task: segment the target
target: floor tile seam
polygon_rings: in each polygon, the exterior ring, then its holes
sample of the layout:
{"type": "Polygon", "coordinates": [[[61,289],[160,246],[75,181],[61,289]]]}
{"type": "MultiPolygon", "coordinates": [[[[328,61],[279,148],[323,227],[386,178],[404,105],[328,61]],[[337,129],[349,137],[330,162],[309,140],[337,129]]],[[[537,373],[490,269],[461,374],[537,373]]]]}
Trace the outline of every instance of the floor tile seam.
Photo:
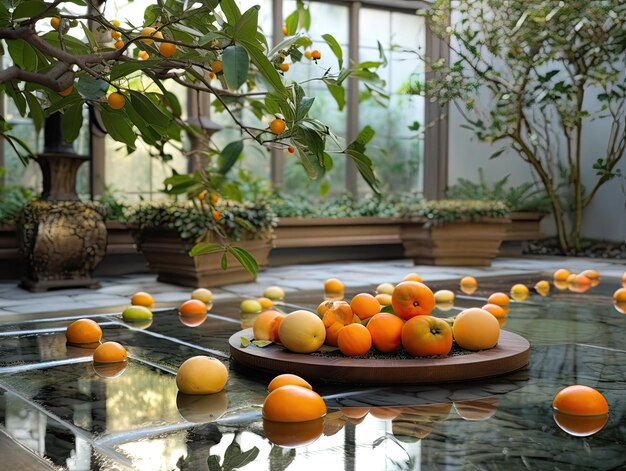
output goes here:
{"type": "Polygon", "coordinates": [[[89,355],[84,357],[69,358],[58,360],[54,360],[43,362],[31,363],[4,367],[0,367],[0,375],[11,374],[17,374],[28,371],[45,369],[60,366],[68,365],[91,362],[93,357],[89,355]]]}
{"type": "Polygon", "coordinates": [[[57,422],[77,436],[89,443],[93,448],[98,450],[126,466],[132,466],[132,462],[125,456],[108,447],[99,445],[92,434],[64,420],[55,414],[31,399],[23,395],[0,379],[0,387],[6,391],[12,394],[38,411],[48,417],[57,422]]]}

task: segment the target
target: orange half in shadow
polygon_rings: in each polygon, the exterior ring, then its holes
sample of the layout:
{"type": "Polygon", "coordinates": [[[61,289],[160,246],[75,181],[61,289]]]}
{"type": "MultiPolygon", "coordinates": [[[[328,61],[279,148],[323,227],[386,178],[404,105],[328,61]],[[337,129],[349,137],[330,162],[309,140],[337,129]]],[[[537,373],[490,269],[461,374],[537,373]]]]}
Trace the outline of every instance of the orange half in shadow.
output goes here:
{"type": "Polygon", "coordinates": [[[553,417],[557,425],[563,430],[573,436],[582,437],[593,435],[602,429],[608,421],[608,414],[596,416],[578,416],[555,411],[553,413],[553,417]]]}

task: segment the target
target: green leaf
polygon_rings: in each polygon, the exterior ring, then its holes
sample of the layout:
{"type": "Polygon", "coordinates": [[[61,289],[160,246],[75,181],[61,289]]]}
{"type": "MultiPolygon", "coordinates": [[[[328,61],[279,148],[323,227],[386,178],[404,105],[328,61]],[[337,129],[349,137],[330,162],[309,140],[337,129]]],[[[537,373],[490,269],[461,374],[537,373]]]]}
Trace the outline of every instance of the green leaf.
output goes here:
{"type": "Polygon", "coordinates": [[[338,106],[339,111],[342,111],[345,105],[346,101],[345,94],[345,90],[343,86],[331,83],[329,81],[325,81],[327,87],[329,91],[335,100],[338,106]]]}
{"type": "Polygon", "coordinates": [[[148,124],[132,105],[130,106],[125,106],[124,110],[131,121],[141,134],[146,143],[150,145],[156,145],[159,140],[161,139],[162,135],[151,127],[148,124]]]}
{"type": "Polygon", "coordinates": [[[212,31],[202,36],[198,41],[199,46],[203,46],[216,39],[222,39],[226,36],[223,33],[214,31],[212,31]]]}
{"type": "Polygon", "coordinates": [[[268,346],[274,343],[273,341],[269,340],[253,340],[251,343],[260,348],[263,348],[268,346]]]}
{"type": "Polygon", "coordinates": [[[151,68],[156,65],[160,61],[152,60],[146,61],[138,61],[118,63],[112,67],[110,76],[110,80],[114,81],[122,77],[125,77],[132,74],[145,68],[151,68]]]}
{"type": "Polygon", "coordinates": [[[201,242],[194,245],[189,252],[189,256],[193,257],[201,255],[214,253],[223,251],[224,247],[219,244],[207,242],[201,242]]]}
{"type": "Polygon", "coordinates": [[[286,18],[285,23],[287,31],[287,36],[291,36],[295,34],[297,30],[300,15],[298,10],[296,10],[293,12],[286,18]]]}
{"type": "Polygon", "coordinates": [[[233,40],[244,40],[252,42],[256,41],[256,35],[258,28],[258,14],[260,7],[256,5],[247,10],[237,21],[234,27],[233,40]]]}
{"type": "MultiPolygon", "coordinates": [[[[10,25],[10,15],[7,9],[3,3],[0,3],[0,27],[6,27],[10,25]]],[[[3,55],[3,51],[0,51],[0,55],[3,55]]]]}
{"type": "Polygon", "coordinates": [[[241,12],[234,0],[222,0],[220,4],[222,10],[226,17],[228,24],[235,25],[241,16],[241,12]]]}
{"type": "Polygon", "coordinates": [[[239,247],[228,247],[228,250],[242,266],[247,271],[256,277],[260,270],[258,265],[255,259],[250,253],[243,249],[239,247]]]}
{"type": "Polygon", "coordinates": [[[261,49],[254,43],[243,40],[241,42],[248,52],[252,62],[257,68],[270,87],[275,91],[284,94],[286,93],[286,89],[277,71],[261,49]]]}
{"type": "Polygon", "coordinates": [[[254,447],[247,451],[242,452],[239,444],[238,444],[233,437],[233,442],[228,446],[224,454],[223,471],[232,471],[236,469],[238,470],[255,460],[259,453],[259,448],[254,447]]]}
{"type": "Polygon", "coordinates": [[[355,140],[349,145],[348,149],[352,149],[356,150],[360,152],[364,152],[366,146],[371,140],[375,134],[375,130],[367,124],[360,132],[355,140]]]}
{"type": "Polygon", "coordinates": [[[313,97],[303,97],[297,105],[296,112],[296,120],[300,120],[306,117],[308,113],[314,102],[315,98],[313,97]]]}
{"type": "Polygon", "coordinates": [[[80,77],[78,81],[76,81],[75,85],[80,95],[84,98],[92,100],[97,100],[106,95],[109,86],[107,82],[101,79],[97,79],[91,76],[83,76],[85,77],[80,77]]]}
{"type": "Polygon", "coordinates": [[[44,112],[38,99],[31,93],[25,92],[24,95],[28,104],[31,119],[32,119],[34,124],[37,131],[40,131],[43,127],[45,123],[45,117],[44,112]]]}
{"type": "Polygon", "coordinates": [[[111,137],[116,141],[124,143],[133,150],[136,148],[135,145],[136,136],[133,130],[132,125],[124,113],[119,111],[116,112],[105,106],[100,106],[100,113],[104,126],[111,137]]]}
{"type": "Polygon", "coordinates": [[[163,133],[167,132],[172,117],[167,115],[146,96],[139,92],[135,91],[130,91],[131,99],[131,104],[141,116],[145,119],[149,126],[153,127],[156,130],[163,133]]]}
{"type": "Polygon", "coordinates": [[[244,145],[243,141],[235,141],[228,144],[222,151],[220,155],[218,162],[219,166],[218,174],[225,175],[232,168],[243,151],[244,145]]]}
{"type": "Polygon", "coordinates": [[[396,315],[396,314],[392,306],[393,305],[386,305],[388,306],[384,306],[381,308],[381,312],[390,313],[396,315]]]}
{"type": "Polygon", "coordinates": [[[82,102],[78,102],[66,109],[61,118],[63,136],[66,142],[74,142],[78,137],[83,121],[83,106],[82,102]]]}
{"type": "Polygon", "coordinates": [[[224,253],[221,258],[220,264],[222,270],[227,270],[228,266],[228,260],[227,255],[228,254],[224,253]]]}
{"type": "Polygon", "coordinates": [[[354,149],[348,148],[346,152],[353,160],[355,163],[359,172],[371,188],[377,193],[381,192],[378,187],[379,182],[374,173],[371,160],[364,154],[354,149]]]}
{"type": "Polygon", "coordinates": [[[63,44],[60,42],[58,31],[53,31],[46,33],[41,37],[50,44],[58,48],[65,49],[67,52],[75,54],[87,54],[91,52],[89,46],[85,42],[74,37],[69,35],[63,35],[63,44]]]}
{"type": "Polygon", "coordinates": [[[249,339],[243,336],[240,337],[241,346],[244,348],[248,347],[250,344],[251,343],[249,339]]]}
{"type": "Polygon", "coordinates": [[[88,40],[90,46],[94,51],[98,46],[98,45],[92,32],[87,26],[85,22],[79,22],[82,28],[84,33],[88,40]]]}
{"type": "Polygon", "coordinates": [[[162,7],[158,4],[154,4],[148,6],[144,11],[144,24],[149,25],[153,24],[160,15],[162,11],[162,7]]]}
{"type": "Polygon", "coordinates": [[[339,70],[341,70],[343,66],[343,52],[341,47],[335,38],[330,34],[324,34],[322,37],[326,42],[336,57],[337,57],[339,70]]]}
{"type": "Polygon", "coordinates": [[[14,63],[22,69],[29,71],[36,71],[38,62],[35,50],[27,43],[22,40],[5,40],[11,57],[14,63]]]}
{"type": "Polygon", "coordinates": [[[13,12],[12,18],[14,22],[22,19],[26,19],[30,20],[31,18],[36,16],[43,12],[49,5],[41,0],[31,0],[21,3],[19,3],[13,12]]]}
{"type": "Polygon", "coordinates": [[[220,464],[220,457],[217,455],[210,455],[207,460],[207,463],[209,471],[223,471],[223,470],[220,464]]]}
{"type": "Polygon", "coordinates": [[[247,81],[250,62],[248,53],[244,47],[237,45],[236,45],[225,48],[222,56],[224,76],[227,84],[230,89],[235,90],[242,86],[247,81]]]}

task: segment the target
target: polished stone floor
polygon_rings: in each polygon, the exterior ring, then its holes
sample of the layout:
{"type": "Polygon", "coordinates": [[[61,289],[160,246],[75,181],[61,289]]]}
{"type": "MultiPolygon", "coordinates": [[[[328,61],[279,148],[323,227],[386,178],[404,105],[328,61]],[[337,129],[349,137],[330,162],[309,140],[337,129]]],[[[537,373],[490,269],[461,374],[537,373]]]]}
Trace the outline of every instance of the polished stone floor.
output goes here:
{"type": "Polygon", "coordinates": [[[75,289],[30,294],[9,283],[0,284],[0,469],[137,470],[206,469],[294,470],[323,469],[563,469],[624,469],[626,465],[626,351],[624,347],[626,316],[617,310],[610,299],[626,267],[610,261],[552,258],[498,259],[491,268],[415,267],[405,261],[305,265],[269,269],[254,283],[216,289],[213,307],[203,323],[192,327],[177,315],[176,305],[189,298],[190,289],[158,283],[149,275],[102,279],[102,288],[94,290],[75,289]],[[444,318],[463,308],[482,305],[490,292],[507,290],[515,282],[531,284],[562,266],[576,272],[592,267],[601,273],[601,284],[584,294],[554,289],[548,298],[533,294],[526,301],[513,303],[503,328],[526,338],[531,344],[530,363],[526,368],[503,376],[459,383],[376,386],[352,384],[334,385],[308,378],[327,403],[328,415],[322,420],[294,426],[278,426],[262,419],[260,409],[271,374],[245,369],[230,360],[228,339],[243,327],[237,304],[246,296],[259,296],[267,285],[280,285],[288,292],[282,309],[313,308],[322,300],[322,281],[332,276],[341,278],[347,286],[347,297],[385,281],[395,282],[411,271],[418,272],[433,289],[450,288],[458,294],[454,309],[433,313],[444,318]],[[103,328],[103,340],[116,340],[127,347],[130,359],[125,368],[96,368],[91,360],[91,351],[65,345],[65,327],[78,316],[95,319],[103,328]],[[223,393],[196,398],[178,394],[174,378],[177,368],[187,357],[204,354],[220,358],[229,368],[229,380],[223,393]],[[578,383],[595,387],[605,395],[611,409],[605,423],[553,416],[551,400],[562,387],[578,383]],[[119,314],[137,289],[153,293],[158,301],[153,321],[142,325],[125,323],[119,314]],[[458,278],[468,274],[481,277],[478,291],[469,296],[458,292],[458,278]]]}

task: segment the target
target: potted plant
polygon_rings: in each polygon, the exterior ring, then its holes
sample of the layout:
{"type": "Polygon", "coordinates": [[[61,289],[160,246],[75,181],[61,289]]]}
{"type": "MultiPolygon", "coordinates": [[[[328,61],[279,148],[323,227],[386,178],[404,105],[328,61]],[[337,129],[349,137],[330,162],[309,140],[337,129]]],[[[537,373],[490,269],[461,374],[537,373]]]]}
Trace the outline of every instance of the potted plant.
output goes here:
{"type": "Polygon", "coordinates": [[[509,216],[510,212],[504,203],[499,201],[450,200],[424,200],[404,201],[400,208],[400,213],[406,222],[401,229],[401,236],[405,251],[405,256],[412,258],[415,264],[438,265],[489,266],[498,253],[499,248],[505,236],[507,226],[510,222],[509,216]]]}
{"type": "MultiPolygon", "coordinates": [[[[15,279],[16,274],[16,267],[21,267],[23,264],[19,250],[15,224],[20,212],[27,202],[35,197],[35,193],[30,189],[22,186],[14,185],[0,185],[0,277],[8,276],[15,279]]],[[[4,171],[0,166],[0,179],[4,171]]],[[[24,273],[17,273],[21,277],[24,273]]]]}
{"type": "Polygon", "coordinates": [[[180,201],[168,200],[157,202],[144,202],[126,209],[126,221],[134,226],[138,248],[146,257],[150,270],[157,273],[159,281],[194,287],[210,287],[253,280],[259,270],[267,266],[276,220],[273,212],[265,204],[243,203],[226,200],[206,202],[198,198],[180,201]]]}
{"type": "Polygon", "coordinates": [[[550,211],[550,202],[543,189],[537,187],[535,182],[526,182],[516,186],[507,186],[509,174],[492,184],[488,182],[484,175],[483,168],[478,168],[478,181],[474,181],[463,178],[459,178],[457,182],[448,188],[446,193],[449,199],[470,200],[479,200],[500,201],[504,202],[511,212],[509,217],[512,223],[507,226],[504,242],[501,248],[500,255],[521,255],[522,247],[521,241],[535,240],[545,238],[540,226],[542,220],[550,211]]]}

